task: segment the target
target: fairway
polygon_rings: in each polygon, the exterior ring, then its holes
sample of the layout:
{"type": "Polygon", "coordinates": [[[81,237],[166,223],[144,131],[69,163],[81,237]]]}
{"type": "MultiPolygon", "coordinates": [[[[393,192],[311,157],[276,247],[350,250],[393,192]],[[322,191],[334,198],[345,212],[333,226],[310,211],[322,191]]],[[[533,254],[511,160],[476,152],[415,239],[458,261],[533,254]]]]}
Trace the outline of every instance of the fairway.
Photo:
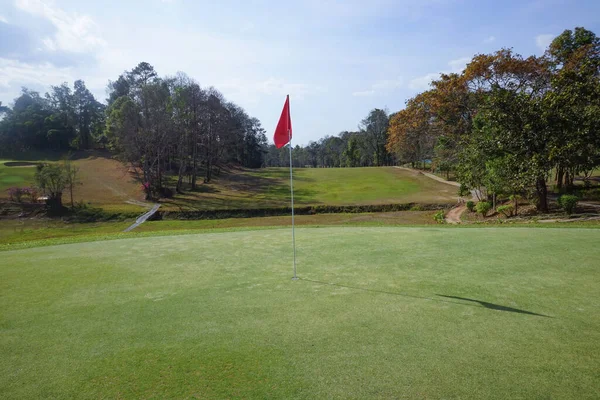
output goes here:
{"type": "MultiPolygon", "coordinates": [[[[455,204],[457,199],[457,187],[433,180],[416,171],[412,171],[391,167],[366,167],[364,168],[304,168],[294,169],[294,200],[296,205],[346,205],[413,203],[425,204],[455,204]]],[[[163,201],[163,209],[222,209],[245,208],[282,207],[289,206],[290,197],[289,176],[289,168],[265,168],[258,170],[244,170],[224,175],[211,184],[200,185],[199,189],[163,201]]]]}
{"type": "Polygon", "coordinates": [[[299,398],[597,398],[600,393],[600,308],[599,231],[592,229],[489,228],[485,229],[413,228],[344,228],[305,228],[297,229],[299,281],[291,282],[290,233],[287,229],[229,232],[114,240],[1,252],[0,281],[0,392],[3,398],[299,398]]]}
{"type": "Polygon", "coordinates": [[[22,166],[11,166],[10,161],[0,159],[0,198],[8,197],[7,189],[14,187],[24,187],[32,185],[34,179],[33,179],[36,169],[34,165],[22,166]]]}

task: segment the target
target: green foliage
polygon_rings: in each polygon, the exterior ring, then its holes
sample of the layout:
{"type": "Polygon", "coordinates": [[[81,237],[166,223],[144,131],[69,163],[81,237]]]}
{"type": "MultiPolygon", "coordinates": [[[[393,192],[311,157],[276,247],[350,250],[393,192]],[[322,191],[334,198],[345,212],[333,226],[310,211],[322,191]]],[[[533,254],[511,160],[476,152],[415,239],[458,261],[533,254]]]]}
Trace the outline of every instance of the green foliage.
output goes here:
{"type": "Polygon", "coordinates": [[[458,195],[461,197],[465,197],[469,195],[470,194],[470,190],[468,186],[463,183],[461,183],[458,191],[458,195]]]}
{"type": "Polygon", "coordinates": [[[37,169],[35,176],[36,185],[47,195],[52,198],[55,198],[60,196],[67,185],[67,175],[64,166],[60,164],[41,164],[36,167],[37,169]]]}
{"type": "Polygon", "coordinates": [[[577,206],[579,200],[578,196],[565,194],[565,195],[560,196],[558,199],[558,203],[569,215],[573,213],[575,210],[577,206]]]}
{"type": "Polygon", "coordinates": [[[468,210],[468,211],[473,212],[475,209],[475,202],[470,200],[466,202],[466,206],[468,210]]]}
{"type": "Polygon", "coordinates": [[[480,203],[479,201],[475,207],[476,211],[481,214],[484,218],[491,209],[492,207],[491,203],[490,203],[486,201],[481,201],[480,203]]]}
{"type": "Polygon", "coordinates": [[[497,207],[497,211],[501,213],[507,217],[508,218],[512,216],[513,215],[514,207],[515,206],[509,205],[503,205],[497,207]]]}
{"type": "Polygon", "coordinates": [[[444,224],[445,222],[445,214],[443,210],[439,210],[434,214],[433,218],[436,222],[440,224],[444,224]]]}

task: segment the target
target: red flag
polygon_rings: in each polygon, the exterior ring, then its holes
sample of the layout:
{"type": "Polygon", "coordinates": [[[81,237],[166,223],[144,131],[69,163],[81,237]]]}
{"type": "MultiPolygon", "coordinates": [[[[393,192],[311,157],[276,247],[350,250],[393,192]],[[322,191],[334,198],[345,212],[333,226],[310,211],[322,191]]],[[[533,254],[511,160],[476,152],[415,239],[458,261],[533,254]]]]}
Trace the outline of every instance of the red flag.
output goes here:
{"type": "Polygon", "coordinates": [[[278,123],[274,135],[274,142],[276,147],[279,148],[283,147],[286,144],[291,141],[292,133],[292,129],[290,112],[289,103],[289,94],[287,97],[278,123]]]}

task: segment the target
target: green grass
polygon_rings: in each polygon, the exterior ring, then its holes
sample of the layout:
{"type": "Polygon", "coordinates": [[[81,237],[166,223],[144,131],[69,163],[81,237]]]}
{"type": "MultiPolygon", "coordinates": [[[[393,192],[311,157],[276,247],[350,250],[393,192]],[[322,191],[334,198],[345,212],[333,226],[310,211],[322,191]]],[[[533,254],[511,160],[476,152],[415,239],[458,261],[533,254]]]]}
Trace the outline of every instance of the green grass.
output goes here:
{"type": "Polygon", "coordinates": [[[498,399],[516,398],[589,399],[600,396],[600,281],[598,231],[593,229],[560,229],[498,228],[464,229],[379,227],[345,228],[301,228],[297,230],[299,281],[291,282],[290,230],[273,229],[125,239],[0,252],[0,392],[3,398],[341,398],[475,398],[498,399]]]}
{"type": "Polygon", "coordinates": [[[35,167],[27,166],[8,166],[4,163],[11,161],[7,160],[0,160],[0,197],[8,197],[7,190],[11,187],[25,187],[33,185],[34,181],[34,176],[36,169],[35,167]]]}
{"type": "MultiPolygon", "coordinates": [[[[413,171],[408,171],[390,167],[375,168],[296,169],[294,173],[295,201],[297,205],[350,205],[404,203],[438,203],[450,204],[456,202],[456,188],[433,180],[413,171]]],[[[289,206],[290,199],[289,182],[289,170],[285,168],[273,168],[254,170],[234,168],[215,175],[211,183],[203,184],[200,178],[197,190],[186,187],[184,194],[178,194],[172,199],[162,199],[163,210],[200,210],[261,208],[289,206]]],[[[76,186],[74,193],[75,201],[91,202],[92,206],[112,212],[145,211],[138,203],[144,200],[140,184],[136,181],[134,172],[105,152],[90,151],[77,153],[72,156],[74,165],[78,168],[81,185],[76,186]]],[[[33,186],[35,168],[15,166],[9,167],[4,164],[7,160],[1,160],[0,165],[0,199],[8,197],[6,189],[13,186],[33,186]]],[[[23,155],[21,159],[33,162],[51,162],[61,159],[56,153],[23,155]]],[[[63,201],[68,204],[70,194],[65,190],[63,201]]],[[[172,176],[171,188],[176,184],[172,176]]]]}
{"type": "MultiPolygon", "coordinates": [[[[138,227],[131,233],[124,235],[119,235],[123,230],[133,223],[133,220],[124,222],[70,223],[57,220],[39,219],[5,220],[0,221],[0,250],[24,246],[33,246],[41,244],[53,244],[59,242],[94,240],[102,240],[113,235],[118,238],[123,236],[130,237],[142,233],[168,234],[175,232],[185,233],[218,229],[288,226],[292,224],[290,216],[277,216],[275,217],[245,218],[236,218],[209,220],[177,220],[149,221],[138,227]]],[[[413,225],[434,224],[433,215],[435,211],[404,211],[400,212],[349,214],[336,214],[304,215],[296,216],[295,223],[300,226],[318,226],[341,225],[360,226],[413,225]]]]}
{"type": "MultiPolygon", "coordinates": [[[[403,170],[392,167],[374,167],[370,168],[307,168],[294,170],[294,189],[295,205],[350,205],[363,204],[416,203],[456,203],[456,187],[435,181],[414,171],[403,170]]],[[[289,206],[290,197],[289,178],[289,170],[285,168],[268,168],[257,170],[239,170],[219,176],[213,183],[200,185],[197,190],[178,195],[173,199],[164,201],[164,209],[211,209],[256,208],[289,206]]]]}

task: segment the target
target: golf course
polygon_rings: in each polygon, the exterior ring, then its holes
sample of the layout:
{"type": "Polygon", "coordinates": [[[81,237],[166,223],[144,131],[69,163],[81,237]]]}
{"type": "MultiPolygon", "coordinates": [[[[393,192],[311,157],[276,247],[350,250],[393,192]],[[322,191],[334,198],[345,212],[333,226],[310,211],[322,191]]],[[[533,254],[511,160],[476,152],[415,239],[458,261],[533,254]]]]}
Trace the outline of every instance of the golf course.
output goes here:
{"type": "Polygon", "coordinates": [[[79,399],[476,400],[600,400],[600,35],[600,1],[560,2],[344,1],[240,2],[157,0],[138,3],[120,1],[10,0],[0,10],[0,86],[0,400],[79,399]]]}
{"type": "Polygon", "coordinates": [[[516,398],[599,398],[600,345],[599,230],[579,228],[322,227],[296,229],[298,281],[292,281],[290,229],[227,229],[194,234],[150,236],[26,248],[0,252],[0,307],[2,311],[0,345],[0,388],[5,399],[42,398],[340,398],[516,398]]]}

